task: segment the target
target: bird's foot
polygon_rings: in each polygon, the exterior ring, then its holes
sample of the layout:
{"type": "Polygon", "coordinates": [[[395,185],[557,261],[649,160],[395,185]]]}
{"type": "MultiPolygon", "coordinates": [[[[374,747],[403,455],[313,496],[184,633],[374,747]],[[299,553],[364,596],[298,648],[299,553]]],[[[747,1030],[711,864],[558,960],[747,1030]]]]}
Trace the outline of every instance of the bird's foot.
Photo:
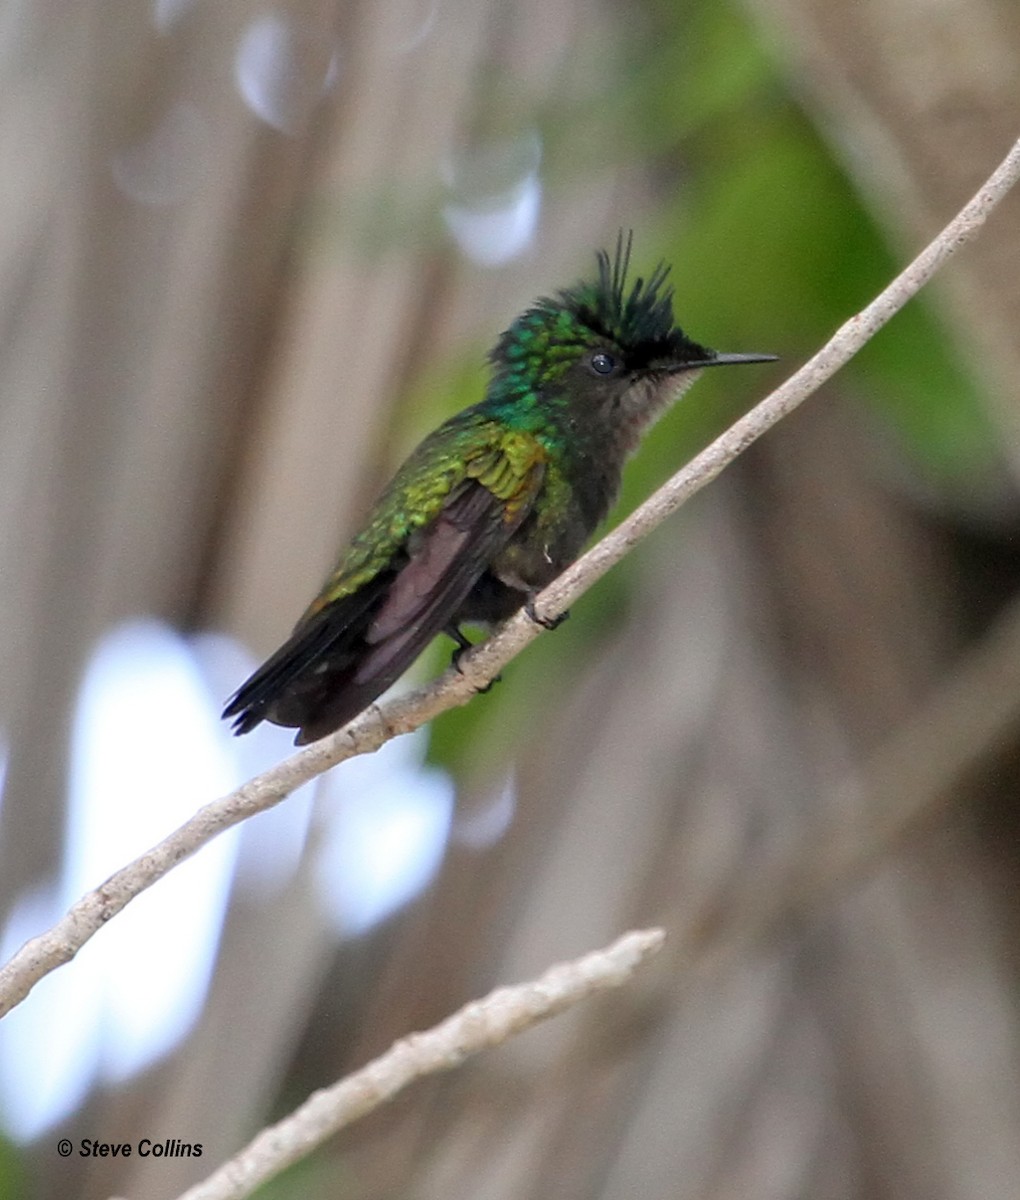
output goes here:
{"type": "Polygon", "coordinates": [[[571,613],[567,610],[553,617],[544,617],[538,614],[535,608],[535,593],[530,593],[527,598],[524,605],[524,610],[530,619],[547,631],[556,629],[566,621],[571,613]]]}
{"type": "Polygon", "coordinates": [[[468,639],[458,626],[454,625],[450,625],[444,631],[449,637],[457,643],[456,647],[452,654],[451,665],[460,670],[460,660],[463,654],[472,647],[473,643],[468,639]]]}
{"type": "MultiPolygon", "coordinates": [[[[474,644],[468,639],[458,627],[452,626],[444,630],[457,644],[451,658],[451,664],[458,672],[462,673],[460,661],[464,653],[472,648],[474,644]]],[[[501,681],[502,675],[497,675],[485,685],[476,689],[477,694],[484,694],[489,692],[494,684],[501,681]]]]}

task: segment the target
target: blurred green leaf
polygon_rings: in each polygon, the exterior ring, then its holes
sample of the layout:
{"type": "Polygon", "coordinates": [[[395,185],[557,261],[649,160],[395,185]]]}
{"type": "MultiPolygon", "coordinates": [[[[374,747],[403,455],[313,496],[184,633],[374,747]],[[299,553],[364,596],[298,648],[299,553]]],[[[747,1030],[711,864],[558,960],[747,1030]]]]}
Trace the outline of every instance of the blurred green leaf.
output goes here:
{"type": "Polygon", "coordinates": [[[27,1173],[20,1150],[10,1141],[0,1135],[0,1195],[7,1200],[28,1200],[34,1193],[29,1186],[27,1173]]]}

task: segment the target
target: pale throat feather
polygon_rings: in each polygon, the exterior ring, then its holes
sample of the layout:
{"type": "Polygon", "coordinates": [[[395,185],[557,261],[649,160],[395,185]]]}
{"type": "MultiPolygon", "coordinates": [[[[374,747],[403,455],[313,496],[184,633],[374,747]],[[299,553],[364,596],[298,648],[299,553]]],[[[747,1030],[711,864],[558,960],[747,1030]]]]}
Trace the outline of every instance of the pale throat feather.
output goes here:
{"type": "Polygon", "coordinates": [[[620,426],[627,457],[633,454],[643,436],[689,389],[701,374],[701,370],[696,369],[688,371],[669,373],[658,377],[651,375],[638,379],[631,387],[624,398],[622,418],[620,426]]]}

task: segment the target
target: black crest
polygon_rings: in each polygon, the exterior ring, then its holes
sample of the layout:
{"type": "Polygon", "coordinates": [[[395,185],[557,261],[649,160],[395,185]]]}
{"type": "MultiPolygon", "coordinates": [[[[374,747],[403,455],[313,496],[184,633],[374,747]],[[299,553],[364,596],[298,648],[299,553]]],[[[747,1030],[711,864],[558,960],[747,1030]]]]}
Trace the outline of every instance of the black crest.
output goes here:
{"type": "Polygon", "coordinates": [[[596,254],[598,275],[536,302],[504,332],[490,354],[499,378],[510,379],[519,392],[547,381],[549,372],[558,377],[565,365],[564,351],[577,355],[595,342],[604,342],[621,350],[630,371],[689,363],[703,365],[716,357],[713,352],[691,340],[674,324],[672,287],[667,283],[670,267],[661,261],[647,278],[638,276],[631,285],[628,281],[633,235],[619,231],[614,255],[603,249],[596,254]]]}
{"type": "Polygon", "coordinates": [[[598,276],[596,281],[582,283],[560,293],[560,300],[587,328],[625,348],[660,349],[667,352],[672,348],[676,332],[673,311],[673,289],[667,283],[670,267],[663,262],[659,263],[648,278],[638,277],[628,289],[628,281],[633,235],[631,230],[626,235],[620,230],[614,256],[601,249],[597,254],[598,276]]]}

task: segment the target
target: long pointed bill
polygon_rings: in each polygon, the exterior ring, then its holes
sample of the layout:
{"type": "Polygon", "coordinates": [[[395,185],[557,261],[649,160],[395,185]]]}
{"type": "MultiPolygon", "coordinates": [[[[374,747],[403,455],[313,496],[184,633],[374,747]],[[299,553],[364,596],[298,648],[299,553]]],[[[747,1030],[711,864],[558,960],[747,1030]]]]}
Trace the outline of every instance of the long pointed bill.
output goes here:
{"type": "Polygon", "coordinates": [[[676,372],[723,365],[732,365],[758,363],[777,361],[778,356],[766,354],[719,353],[704,359],[679,363],[669,369],[676,372]]]}

